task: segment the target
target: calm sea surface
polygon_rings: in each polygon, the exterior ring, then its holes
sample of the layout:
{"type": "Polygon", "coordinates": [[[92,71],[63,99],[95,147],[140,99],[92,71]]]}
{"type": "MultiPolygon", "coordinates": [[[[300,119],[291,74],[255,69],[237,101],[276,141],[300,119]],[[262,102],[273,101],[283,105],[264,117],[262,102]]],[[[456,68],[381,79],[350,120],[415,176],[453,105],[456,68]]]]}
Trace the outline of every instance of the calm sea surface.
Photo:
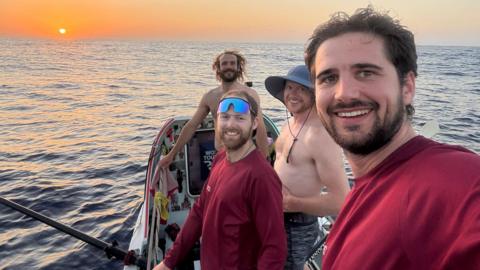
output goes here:
{"type": "MultiPolygon", "coordinates": [[[[217,85],[211,66],[214,56],[226,48],[238,48],[247,58],[247,76],[261,96],[264,112],[280,125],[284,122],[285,112],[280,103],[266,92],[263,82],[268,75],[284,75],[291,66],[302,64],[303,44],[167,42],[130,42],[108,41],[74,42],[34,41],[0,39],[0,196],[10,199],[107,242],[117,240],[122,248],[127,249],[133,226],[142,200],[145,171],[151,144],[164,119],[176,115],[192,115],[202,94],[217,85]]],[[[438,141],[462,145],[480,154],[480,47],[419,47],[419,76],[417,82],[415,126],[419,127],[426,122],[435,119],[440,123],[441,130],[435,137],[438,141]]],[[[121,263],[109,262],[101,251],[2,205],[0,205],[0,269],[121,269],[121,263]]]]}

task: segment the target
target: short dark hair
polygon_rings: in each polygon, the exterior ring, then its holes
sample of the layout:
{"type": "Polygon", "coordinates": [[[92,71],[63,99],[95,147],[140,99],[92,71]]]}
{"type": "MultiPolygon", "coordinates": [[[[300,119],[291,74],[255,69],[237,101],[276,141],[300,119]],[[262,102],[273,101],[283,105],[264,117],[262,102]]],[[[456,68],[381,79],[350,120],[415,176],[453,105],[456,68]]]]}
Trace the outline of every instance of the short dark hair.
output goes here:
{"type": "MultiPolygon", "coordinates": [[[[351,16],[343,12],[334,13],[328,22],[320,25],[316,28],[310,38],[305,51],[305,61],[306,65],[309,69],[313,82],[315,82],[315,71],[314,64],[317,51],[321,44],[328,39],[347,33],[358,32],[364,32],[378,36],[383,39],[386,56],[395,68],[401,85],[403,85],[406,77],[410,70],[417,77],[417,56],[413,33],[405,27],[401,25],[399,21],[393,18],[387,13],[376,12],[370,4],[367,8],[359,9],[351,16]]],[[[413,105],[406,105],[407,117],[411,118],[414,112],[413,105]]]]}
{"type": "Polygon", "coordinates": [[[237,97],[245,99],[249,104],[250,106],[252,121],[258,114],[258,106],[259,108],[257,101],[250,95],[244,91],[236,90],[230,90],[222,95],[221,98],[222,99],[226,97],[237,97]]]}
{"type": "Polygon", "coordinates": [[[225,55],[227,54],[235,56],[237,61],[237,65],[238,79],[241,81],[245,80],[244,79],[245,71],[246,61],[245,57],[239,52],[235,50],[226,50],[216,56],[214,60],[212,66],[212,70],[216,71],[216,76],[217,80],[220,80],[220,58],[225,55]]]}

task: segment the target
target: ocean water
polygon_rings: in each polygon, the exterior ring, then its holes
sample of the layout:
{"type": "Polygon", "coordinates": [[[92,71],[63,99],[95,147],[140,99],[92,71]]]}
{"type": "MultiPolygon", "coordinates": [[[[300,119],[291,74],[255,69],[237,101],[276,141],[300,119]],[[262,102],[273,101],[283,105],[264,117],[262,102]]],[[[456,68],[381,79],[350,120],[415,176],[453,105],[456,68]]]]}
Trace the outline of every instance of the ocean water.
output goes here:
{"type": "MultiPolygon", "coordinates": [[[[304,44],[113,41],[83,41],[67,42],[0,39],[0,195],[107,242],[115,240],[126,250],[143,196],[144,175],[151,144],[164,119],[176,115],[191,115],[203,94],[218,84],[210,67],[214,56],[226,48],[239,49],[247,58],[247,76],[261,96],[264,112],[280,125],[285,121],[285,111],[280,102],[273,98],[266,92],[263,82],[267,76],[284,74],[292,66],[302,63],[304,44]]],[[[462,145],[480,154],[480,47],[443,47],[419,46],[419,76],[417,81],[415,126],[419,127],[427,121],[438,120],[441,130],[435,137],[438,141],[462,145]]],[[[0,204],[0,269],[122,269],[121,263],[109,261],[101,251],[0,204]]]]}

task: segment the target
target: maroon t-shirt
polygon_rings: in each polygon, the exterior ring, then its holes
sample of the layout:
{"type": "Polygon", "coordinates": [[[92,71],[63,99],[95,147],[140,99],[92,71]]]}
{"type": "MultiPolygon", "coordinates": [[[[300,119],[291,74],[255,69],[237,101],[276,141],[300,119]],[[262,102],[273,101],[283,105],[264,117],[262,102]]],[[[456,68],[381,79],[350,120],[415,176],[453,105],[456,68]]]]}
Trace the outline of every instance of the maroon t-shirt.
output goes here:
{"type": "Polygon", "coordinates": [[[399,148],[368,174],[355,180],[355,184],[344,205],[328,237],[322,269],[356,270],[363,269],[480,269],[480,157],[464,148],[437,143],[418,135],[399,148]]]}
{"type": "Polygon", "coordinates": [[[255,150],[241,160],[234,163],[229,162],[224,151],[217,153],[209,178],[205,184],[200,197],[193,206],[185,223],[171,250],[167,254],[164,263],[172,269],[186,254],[201,235],[201,269],[283,269],[286,256],[286,238],[283,225],[283,217],[281,183],[276,173],[259,151],[255,150]]]}

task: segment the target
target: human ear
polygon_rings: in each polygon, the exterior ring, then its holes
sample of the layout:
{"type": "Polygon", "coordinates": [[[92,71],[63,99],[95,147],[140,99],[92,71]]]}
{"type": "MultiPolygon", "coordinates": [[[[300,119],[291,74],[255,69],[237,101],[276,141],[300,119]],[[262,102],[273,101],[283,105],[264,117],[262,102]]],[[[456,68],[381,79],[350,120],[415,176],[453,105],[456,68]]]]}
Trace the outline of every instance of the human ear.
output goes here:
{"type": "Polygon", "coordinates": [[[416,89],[415,88],[415,81],[416,79],[414,74],[413,71],[409,71],[405,77],[402,88],[402,96],[404,104],[409,105],[413,103],[413,101],[416,89]]]}

